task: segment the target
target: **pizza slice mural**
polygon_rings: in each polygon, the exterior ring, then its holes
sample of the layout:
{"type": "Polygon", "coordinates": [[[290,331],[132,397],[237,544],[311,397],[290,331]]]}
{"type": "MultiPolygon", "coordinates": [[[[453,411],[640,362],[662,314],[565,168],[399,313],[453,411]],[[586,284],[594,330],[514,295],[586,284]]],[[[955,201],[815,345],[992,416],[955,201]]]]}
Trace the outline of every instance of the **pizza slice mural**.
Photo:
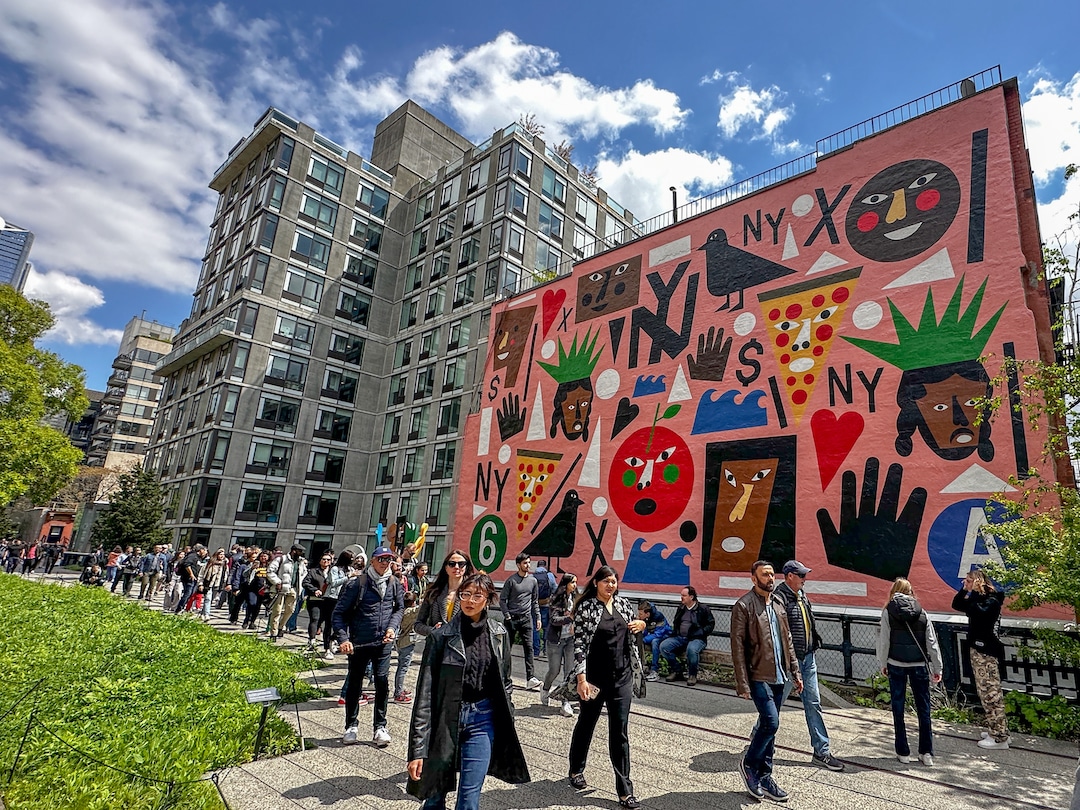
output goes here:
{"type": "Polygon", "coordinates": [[[758,298],[764,315],[770,343],[781,371],[780,377],[792,406],[793,417],[796,424],[800,421],[816,384],[823,375],[828,354],[835,339],[847,305],[851,298],[862,269],[858,267],[824,277],[810,279],[760,294],[758,298]]]}
{"type": "Polygon", "coordinates": [[[520,537],[536,512],[538,503],[547,485],[562,458],[562,454],[535,450],[517,449],[518,504],[517,513],[517,532],[520,537]]]}

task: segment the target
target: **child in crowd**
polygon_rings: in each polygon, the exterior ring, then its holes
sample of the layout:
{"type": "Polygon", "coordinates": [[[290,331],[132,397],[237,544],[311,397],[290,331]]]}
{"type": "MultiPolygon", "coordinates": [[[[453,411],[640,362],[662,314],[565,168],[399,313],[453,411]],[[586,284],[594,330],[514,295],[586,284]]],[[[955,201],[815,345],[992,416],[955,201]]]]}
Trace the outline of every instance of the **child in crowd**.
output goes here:
{"type": "Polygon", "coordinates": [[[419,609],[416,592],[406,592],[403,597],[405,608],[397,638],[395,642],[398,658],[394,684],[394,701],[400,703],[408,703],[412,701],[411,693],[404,688],[406,675],[411,662],[414,650],[418,637],[414,628],[419,609]]]}
{"type": "Polygon", "coordinates": [[[657,681],[659,677],[660,645],[663,640],[672,634],[673,630],[665,616],[653,605],[647,601],[641,601],[638,607],[638,616],[646,625],[642,640],[645,645],[651,648],[651,662],[649,671],[646,676],[647,681],[657,681]]]}

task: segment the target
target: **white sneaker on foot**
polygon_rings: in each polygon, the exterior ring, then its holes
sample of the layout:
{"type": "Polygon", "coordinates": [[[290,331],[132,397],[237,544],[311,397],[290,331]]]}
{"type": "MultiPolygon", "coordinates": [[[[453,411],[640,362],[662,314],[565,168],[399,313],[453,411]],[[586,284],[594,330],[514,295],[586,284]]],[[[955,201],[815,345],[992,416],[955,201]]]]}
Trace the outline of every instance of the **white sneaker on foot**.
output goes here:
{"type": "Polygon", "coordinates": [[[657,672],[650,670],[646,677],[646,681],[655,682],[659,680],[659,676],[657,672]]]}
{"type": "Polygon", "coordinates": [[[391,736],[385,727],[380,727],[374,731],[373,741],[376,746],[381,748],[387,746],[391,741],[391,736]]]}
{"type": "Polygon", "coordinates": [[[993,737],[989,736],[979,740],[977,744],[980,748],[994,750],[1002,750],[1010,748],[1010,738],[1000,742],[996,741],[993,737]]]}
{"type": "Polygon", "coordinates": [[[526,685],[526,689],[530,690],[534,690],[542,686],[542,681],[536,677],[532,677],[527,681],[526,685]]]}
{"type": "Polygon", "coordinates": [[[911,763],[914,759],[909,755],[897,755],[897,758],[900,763],[907,764],[911,763]]]}
{"type": "Polygon", "coordinates": [[[934,764],[933,757],[930,753],[920,754],[919,758],[924,765],[931,768],[934,764]]]}
{"type": "Polygon", "coordinates": [[[574,717],[574,711],[573,707],[571,703],[567,701],[563,701],[561,708],[561,715],[568,717],[574,717]]]}
{"type": "Polygon", "coordinates": [[[345,745],[352,745],[358,743],[358,725],[354,724],[348,727],[343,735],[342,742],[345,745]]]}
{"type": "Polygon", "coordinates": [[[335,656],[334,652],[331,650],[326,650],[323,656],[324,660],[331,661],[329,660],[334,660],[335,656]]]}

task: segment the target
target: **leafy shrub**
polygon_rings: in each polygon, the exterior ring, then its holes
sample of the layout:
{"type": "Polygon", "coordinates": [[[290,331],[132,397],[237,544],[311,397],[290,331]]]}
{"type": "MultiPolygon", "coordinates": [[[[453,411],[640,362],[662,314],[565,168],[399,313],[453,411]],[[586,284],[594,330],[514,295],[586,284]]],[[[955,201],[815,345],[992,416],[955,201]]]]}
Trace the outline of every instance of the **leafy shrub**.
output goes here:
{"type": "MultiPolygon", "coordinates": [[[[97,589],[40,584],[0,574],[0,673],[0,741],[0,769],[6,778],[33,711],[36,722],[30,725],[13,781],[4,791],[7,807],[46,810],[65,808],[221,808],[221,802],[211,783],[179,784],[204,777],[208,772],[250,760],[262,706],[246,704],[244,690],[275,685],[286,699],[306,700],[318,693],[293,675],[306,666],[302,657],[240,635],[221,633],[197,621],[151,612],[97,589]],[[130,778],[113,767],[161,781],[153,783],[130,778]],[[9,714],[10,707],[40,679],[45,679],[9,714]],[[106,765],[97,764],[72,750],[62,741],[106,765]]],[[[294,750],[299,743],[291,727],[273,711],[264,734],[263,750],[274,755],[294,750]]]]}
{"type": "Polygon", "coordinates": [[[1073,739],[1080,735],[1080,708],[1071,705],[1061,696],[1043,698],[1016,691],[1009,691],[1003,696],[1010,727],[1018,731],[1046,737],[1073,739]]]}

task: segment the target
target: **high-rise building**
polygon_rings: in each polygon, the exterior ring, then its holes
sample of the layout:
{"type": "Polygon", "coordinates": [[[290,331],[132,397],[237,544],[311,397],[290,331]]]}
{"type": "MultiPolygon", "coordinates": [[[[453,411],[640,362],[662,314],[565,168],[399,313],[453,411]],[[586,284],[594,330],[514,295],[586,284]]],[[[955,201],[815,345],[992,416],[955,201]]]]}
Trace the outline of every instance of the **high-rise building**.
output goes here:
{"type": "Polygon", "coordinates": [[[34,241],[34,234],[27,230],[6,222],[0,218],[0,284],[5,284],[13,287],[18,290],[22,290],[30,267],[29,254],[34,241]]]}
{"type": "Polygon", "coordinates": [[[176,333],[175,328],[136,316],[126,324],[118,356],[114,359],[106,390],[100,400],[100,407],[90,435],[87,462],[90,466],[102,466],[112,469],[128,468],[143,461],[148,448],[157,405],[163,382],[155,376],[155,366],[172,347],[172,341],[176,333]]]}
{"type": "Polygon", "coordinates": [[[453,540],[452,516],[463,417],[484,395],[478,390],[491,303],[569,271],[572,261],[612,243],[634,226],[636,220],[541,140],[514,123],[476,146],[418,106],[408,101],[377,127],[370,161],[333,143],[303,123],[270,108],[216,172],[210,186],[220,194],[190,315],[181,326],[172,350],[156,367],[166,382],[146,467],[161,475],[167,494],[167,521],[179,543],[199,541],[222,547],[234,540],[278,547],[300,542],[314,553],[355,543],[372,545],[377,524],[429,523],[427,556],[439,556],[453,540]]]}

